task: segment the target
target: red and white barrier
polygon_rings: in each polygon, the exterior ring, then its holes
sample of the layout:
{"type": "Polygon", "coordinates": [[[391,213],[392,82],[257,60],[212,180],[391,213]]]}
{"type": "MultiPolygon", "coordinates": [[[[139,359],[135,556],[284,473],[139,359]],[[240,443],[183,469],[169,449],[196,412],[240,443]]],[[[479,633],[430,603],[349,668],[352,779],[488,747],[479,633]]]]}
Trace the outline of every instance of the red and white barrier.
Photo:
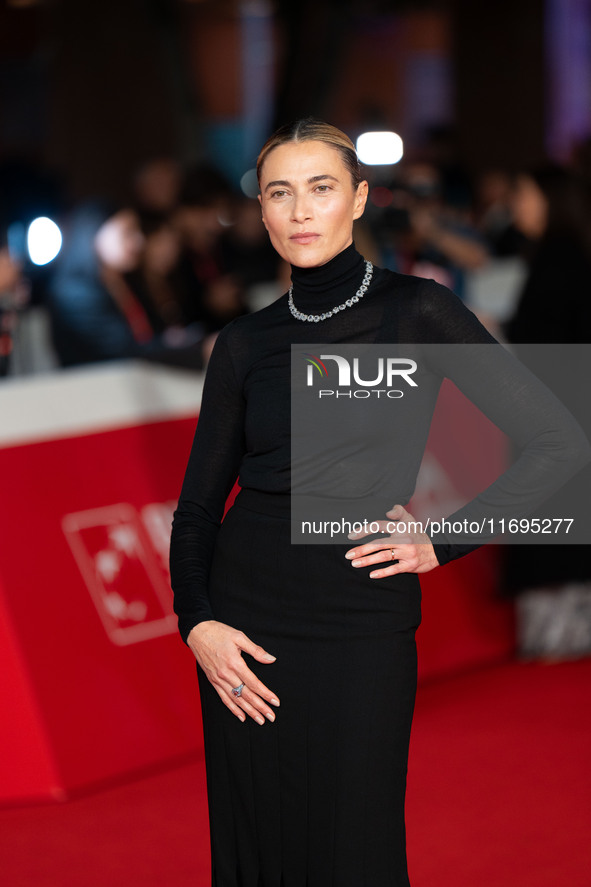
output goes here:
{"type": "Polygon", "coordinates": [[[167,566],[170,523],[192,440],[201,393],[202,377],[182,371],[132,363],[66,372],[3,383],[0,389],[0,476],[3,491],[0,518],[0,657],[3,689],[0,729],[0,801],[65,797],[83,787],[198,750],[201,746],[197,686],[190,658],[177,633],[167,566]]]}

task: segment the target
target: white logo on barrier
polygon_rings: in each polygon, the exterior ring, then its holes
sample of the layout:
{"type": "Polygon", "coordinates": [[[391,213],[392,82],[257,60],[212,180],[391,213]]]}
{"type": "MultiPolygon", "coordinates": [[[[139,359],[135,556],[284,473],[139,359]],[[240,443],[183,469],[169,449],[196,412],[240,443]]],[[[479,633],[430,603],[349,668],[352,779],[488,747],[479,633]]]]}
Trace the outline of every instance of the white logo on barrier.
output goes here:
{"type": "Polygon", "coordinates": [[[106,632],[112,642],[118,645],[127,645],[176,632],[177,620],[173,612],[167,565],[172,513],[176,504],[172,503],[146,505],[140,515],[133,506],[125,503],[66,515],[61,522],[63,530],[106,632]]]}

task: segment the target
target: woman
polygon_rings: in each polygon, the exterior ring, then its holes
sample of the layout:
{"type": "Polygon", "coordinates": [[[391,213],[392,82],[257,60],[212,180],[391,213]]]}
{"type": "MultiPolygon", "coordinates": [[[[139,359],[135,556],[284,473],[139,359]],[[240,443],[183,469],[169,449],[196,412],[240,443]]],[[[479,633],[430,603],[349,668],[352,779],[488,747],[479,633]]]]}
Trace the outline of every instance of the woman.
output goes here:
{"type": "MultiPolygon", "coordinates": [[[[352,143],[342,132],[324,123],[307,120],[280,129],[261,150],[258,165],[263,220],[276,251],[292,265],[292,289],[268,308],[227,325],[218,338],[209,366],[197,432],[173,526],[170,569],[181,634],[197,658],[203,715],[215,887],[379,887],[408,885],[405,844],[404,803],[408,747],[416,684],[415,632],[420,620],[419,575],[471,549],[443,540],[435,546],[425,533],[407,540],[384,536],[359,545],[290,545],[290,346],[295,343],[456,342],[489,343],[493,340],[452,293],[433,282],[372,268],[354,249],[352,223],[362,215],[368,193],[352,143]],[[220,528],[225,501],[238,475],[242,489],[220,528]]],[[[507,407],[492,396],[489,413],[515,426],[515,434],[525,451],[526,482],[532,489],[563,468],[566,444],[553,436],[559,458],[546,460],[537,447],[547,428],[548,412],[541,420],[535,393],[524,379],[506,379],[507,407]]],[[[410,427],[397,463],[418,465],[426,434],[410,427]]],[[[392,520],[410,517],[403,507],[414,484],[413,472],[405,470],[392,520]]],[[[489,505],[510,486],[505,474],[491,488],[489,505]]],[[[569,454],[574,464],[588,458],[584,443],[569,454]]],[[[469,377],[456,381],[478,400],[469,377]]],[[[430,373],[434,396],[443,373],[430,373]]]]}
{"type": "Polygon", "coordinates": [[[182,327],[170,330],[147,295],[138,276],[144,255],[146,242],[137,213],[129,208],[116,209],[94,201],[80,207],[70,217],[64,247],[57,261],[47,300],[53,343],[61,364],[67,366],[130,358],[138,358],[175,365],[202,368],[211,348],[211,341],[201,328],[182,327]]]}
{"type": "Polygon", "coordinates": [[[130,209],[116,209],[97,202],[79,207],[71,216],[63,250],[58,259],[48,298],[53,342],[63,367],[138,355],[153,338],[154,333],[144,309],[126,282],[126,275],[139,266],[144,242],[136,213],[130,209]]]}
{"type": "Polygon", "coordinates": [[[512,202],[514,227],[525,237],[524,251],[528,266],[528,273],[513,316],[505,328],[509,340],[518,343],[567,343],[588,342],[591,331],[591,300],[588,295],[589,277],[591,270],[591,196],[583,180],[565,168],[551,165],[516,176],[512,202]],[[556,304],[560,292],[560,305],[556,304]]]}

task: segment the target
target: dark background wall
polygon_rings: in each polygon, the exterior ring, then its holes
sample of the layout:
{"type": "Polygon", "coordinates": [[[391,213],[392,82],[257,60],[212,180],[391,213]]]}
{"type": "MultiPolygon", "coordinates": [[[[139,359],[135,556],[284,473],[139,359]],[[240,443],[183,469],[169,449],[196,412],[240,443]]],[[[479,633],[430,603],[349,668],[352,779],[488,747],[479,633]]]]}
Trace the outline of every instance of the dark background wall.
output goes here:
{"type": "Polygon", "coordinates": [[[497,0],[493,3],[478,3],[471,0],[456,0],[450,6],[451,28],[453,39],[454,92],[456,97],[455,114],[462,152],[473,167],[504,166],[515,169],[541,162],[545,153],[545,99],[546,79],[544,59],[544,0],[497,0]]]}
{"type": "Polygon", "coordinates": [[[209,156],[224,162],[216,147],[233,134],[225,154],[239,166],[252,163],[252,146],[241,157],[241,133],[246,125],[245,90],[250,80],[267,76],[272,105],[268,113],[269,125],[305,114],[322,115],[354,134],[367,126],[383,125],[401,132],[411,150],[418,144],[424,124],[454,123],[464,162],[473,171],[490,166],[522,167],[537,163],[544,157],[547,98],[543,0],[497,0],[493,5],[464,0],[423,2],[276,0],[247,3],[231,0],[7,0],[0,7],[0,162],[14,156],[59,172],[72,199],[99,192],[125,198],[131,173],[144,159],[170,153],[186,164],[209,156]],[[259,29],[261,46],[253,45],[249,63],[244,62],[245,18],[266,20],[266,31],[259,29]],[[253,70],[266,53],[273,61],[253,70]]]}

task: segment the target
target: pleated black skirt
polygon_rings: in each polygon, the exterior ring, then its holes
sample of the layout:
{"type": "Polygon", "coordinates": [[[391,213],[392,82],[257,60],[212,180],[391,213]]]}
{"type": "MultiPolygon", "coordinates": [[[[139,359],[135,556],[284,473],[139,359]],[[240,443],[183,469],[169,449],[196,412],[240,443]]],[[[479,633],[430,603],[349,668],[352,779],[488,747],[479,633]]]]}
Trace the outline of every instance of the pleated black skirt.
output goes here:
{"type": "Polygon", "coordinates": [[[259,726],[248,717],[244,724],[228,711],[200,670],[199,677],[204,729],[211,838],[213,887],[408,887],[405,841],[404,806],[409,740],[416,688],[415,630],[420,620],[420,587],[416,575],[404,574],[383,580],[368,579],[369,569],[354,569],[344,557],[345,545],[290,545],[289,497],[242,490],[218,534],[211,574],[210,595],[215,618],[238,628],[278,658],[274,664],[262,665],[246,655],[249,666],[282,700],[275,722],[259,726]]]}

